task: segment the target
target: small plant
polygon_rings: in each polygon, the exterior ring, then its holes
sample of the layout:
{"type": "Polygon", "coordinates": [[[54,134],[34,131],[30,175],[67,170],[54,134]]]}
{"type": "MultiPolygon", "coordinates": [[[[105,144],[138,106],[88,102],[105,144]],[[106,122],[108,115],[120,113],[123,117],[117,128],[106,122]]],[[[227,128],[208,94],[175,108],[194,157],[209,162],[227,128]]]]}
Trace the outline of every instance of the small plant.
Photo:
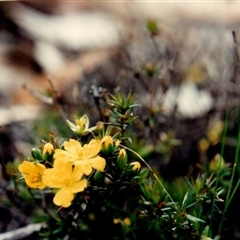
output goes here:
{"type": "MultiPolygon", "coordinates": [[[[133,150],[131,146],[134,136],[129,136],[126,132],[137,118],[134,114],[134,109],[139,106],[136,102],[136,96],[131,92],[126,96],[116,91],[107,97],[107,103],[110,113],[108,122],[97,122],[94,126],[90,126],[90,119],[86,114],[72,121],[66,119],[66,124],[73,133],[72,137],[64,139],[60,138],[57,133],[51,133],[48,141],[43,141],[38,148],[33,148],[30,156],[21,162],[18,168],[20,172],[42,212],[40,220],[45,222],[46,227],[38,233],[45,239],[143,239],[143,235],[153,239],[221,239],[221,233],[224,222],[224,215],[240,183],[233,189],[233,179],[238,159],[239,143],[236,152],[234,169],[222,159],[223,152],[215,157],[207,166],[202,166],[198,176],[194,178],[186,178],[178,179],[170,183],[165,182],[147,161],[143,159],[137,150],[133,150]]],[[[182,144],[179,140],[175,139],[173,133],[163,134],[157,150],[168,156],[174,146],[182,144]]]]}
{"type": "Polygon", "coordinates": [[[159,30],[158,25],[156,21],[157,20],[151,19],[147,19],[146,23],[146,27],[149,32],[151,35],[152,36],[158,35],[159,34],[159,30]]]}

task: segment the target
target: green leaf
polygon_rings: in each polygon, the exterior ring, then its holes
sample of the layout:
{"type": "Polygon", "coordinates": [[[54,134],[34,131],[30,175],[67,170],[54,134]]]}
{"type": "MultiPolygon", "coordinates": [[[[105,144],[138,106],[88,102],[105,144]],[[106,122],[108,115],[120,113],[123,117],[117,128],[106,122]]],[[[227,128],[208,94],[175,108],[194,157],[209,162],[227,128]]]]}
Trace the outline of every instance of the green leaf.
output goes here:
{"type": "Polygon", "coordinates": [[[201,222],[205,223],[205,221],[201,219],[188,214],[186,214],[187,219],[193,222],[201,222]]]}
{"type": "Polygon", "coordinates": [[[185,208],[187,201],[188,197],[188,193],[190,192],[186,192],[186,193],[183,200],[182,204],[182,208],[185,208]]]}

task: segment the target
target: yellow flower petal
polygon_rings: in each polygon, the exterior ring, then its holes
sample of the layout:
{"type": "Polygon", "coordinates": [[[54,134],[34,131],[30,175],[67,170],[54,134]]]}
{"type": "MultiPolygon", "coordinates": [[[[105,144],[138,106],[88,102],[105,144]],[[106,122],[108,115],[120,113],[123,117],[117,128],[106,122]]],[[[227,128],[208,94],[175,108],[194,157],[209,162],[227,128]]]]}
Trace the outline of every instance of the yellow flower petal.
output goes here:
{"type": "MultiPolygon", "coordinates": [[[[56,160],[55,159],[54,164],[52,169],[48,169],[44,172],[43,179],[44,183],[49,187],[54,188],[60,188],[59,193],[58,191],[53,200],[56,205],[64,207],[69,207],[74,197],[74,193],[80,192],[84,190],[87,186],[87,180],[85,179],[81,180],[83,173],[79,167],[73,165],[69,162],[62,160],[56,160]]],[[[91,169],[91,167],[89,164],[89,168],[91,169]]]]}
{"type": "MultiPolygon", "coordinates": [[[[68,182],[71,181],[69,176],[71,176],[72,172],[72,164],[68,162],[62,161],[55,161],[54,164],[54,168],[50,169],[47,169],[44,173],[43,177],[43,181],[46,185],[47,186],[53,188],[60,188],[65,187],[68,182]]],[[[79,180],[81,177],[80,175],[79,180]]]]}
{"type": "Polygon", "coordinates": [[[82,159],[88,159],[94,157],[100,152],[101,148],[101,140],[96,140],[94,139],[90,141],[89,144],[85,144],[83,147],[83,154],[82,159]]]}
{"type": "Polygon", "coordinates": [[[87,162],[89,161],[80,160],[79,161],[75,161],[74,164],[75,168],[79,169],[77,170],[83,172],[83,174],[87,175],[91,175],[90,174],[92,171],[92,166],[87,162]]]}
{"type": "Polygon", "coordinates": [[[94,158],[92,158],[87,160],[88,162],[92,167],[93,168],[102,172],[103,172],[106,165],[106,160],[103,158],[99,156],[98,156],[94,158]]]}
{"type": "Polygon", "coordinates": [[[36,173],[40,172],[44,172],[46,168],[43,164],[39,163],[35,163],[27,161],[22,161],[24,162],[20,164],[18,168],[20,172],[24,172],[28,173],[32,172],[36,173]]]}
{"type": "Polygon", "coordinates": [[[25,179],[27,185],[32,188],[37,188],[42,189],[46,186],[42,180],[42,177],[46,169],[46,168],[43,164],[39,163],[36,163],[25,161],[21,164],[20,164],[18,168],[19,170],[22,174],[25,179]]]}
{"type": "Polygon", "coordinates": [[[77,141],[73,139],[68,140],[70,141],[66,141],[65,140],[64,145],[65,150],[74,156],[77,156],[79,154],[79,150],[83,148],[82,147],[80,143],[80,142],[77,141]]]}
{"type": "Polygon", "coordinates": [[[55,160],[62,160],[70,162],[74,162],[76,159],[72,154],[68,153],[68,152],[61,149],[56,149],[53,157],[54,157],[55,160]]]}
{"type": "Polygon", "coordinates": [[[72,201],[74,197],[74,194],[66,188],[63,188],[59,190],[56,194],[53,200],[54,204],[58,206],[66,207],[66,208],[70,206],[72,201]]]}
{"type": "Polygon", "coordinates": [[[72,176],[73,181],[77,182],[77,180],[78,182],[80,178],[81,179],[83,175],[83,170],[82,172],[81,168],[75,166],[75,165],[71,166],[73,167],[72,176]]]}
{"type": "Polygon", "coordinates": [[[43,177],[43,181],[45,184],[47,186],[51,188],[60,188],[64,187],[63,183],[62,182],[62,174],[56,171],[54,170],[56,169],[47,169],[44,174],[43,177]]]}
{"type": "Polygon", "coordinates": [[[56,172],[59,172],[64,175],[70,175],[72,172],[72,164],[68,161],[60,160],[56,160],[58,161],[54,161],[53,168],[56,172]]]}
{"type": "Polygon", "coordinates": [[[87,186],[87,180],[85,179],[82,180],[73,184],[72,186],[68,187],[68,190],[72,192],[72,193],[76,193],[84,191],[84,190],[87,186]]]}

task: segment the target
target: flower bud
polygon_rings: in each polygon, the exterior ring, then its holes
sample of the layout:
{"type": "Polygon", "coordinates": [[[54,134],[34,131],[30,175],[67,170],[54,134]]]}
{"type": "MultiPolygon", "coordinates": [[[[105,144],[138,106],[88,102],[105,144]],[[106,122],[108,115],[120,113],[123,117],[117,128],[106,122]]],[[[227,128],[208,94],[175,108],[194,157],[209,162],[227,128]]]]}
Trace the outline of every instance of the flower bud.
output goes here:
{"type": "Polygon", "coordinates": [[[124,148],[123,148],[119,150],[119,152],[116,162],[116,166],[120,169],[122,169],[126,166],[127,162],[127,154],[124,148]]]}
{"type": "Polygon", "coordinates": [[[45,156],[47,154],[50,155],[54,152],[54,148],[52,144],[51,143],[47,143],[43,146],[43,150],[42,151],[45,156]]]}
{"type": "Polygon", "coordinates": [[[223,157],[220,156],[220,154],[218,154],[210,161],[209,165],[209,169],[213,172],[217,172],[219,170],[223,169],[225,165],[225,161],[224,161],[223,157]]]}
{"type": "Polygon", "coordinates": [[[105,136],[102,138],[101,145],[102,143],[101,149],[104,154],[108,154],[113,152],[114,148],[114,144],[113,140],[111,136],[105,136]]]}
{"type": "Polygon", "coordinates": [[[131,168],[131,170],[135,171],[139,171],[141,167],[140,163],[136,161],[136,162],[129,163],[131,164],[129,165],[131,168]]]}
{"type": "Polygon", "coordinates": [[[36,148],[32,148],[31,152],[32,156],[35,160],[42,160],[42,152],[40,150],[36,148]]]}

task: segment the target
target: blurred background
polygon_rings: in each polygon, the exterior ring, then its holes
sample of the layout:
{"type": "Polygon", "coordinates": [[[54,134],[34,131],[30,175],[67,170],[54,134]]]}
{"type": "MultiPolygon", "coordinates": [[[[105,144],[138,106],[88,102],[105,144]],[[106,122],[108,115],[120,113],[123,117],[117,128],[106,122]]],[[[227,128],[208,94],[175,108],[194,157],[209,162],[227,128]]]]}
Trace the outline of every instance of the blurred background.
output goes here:
{"type": "MultiPolygon", "coordinates": [[[[234,68],[234,40],[232,34],[234,29],[237,38],[239,5],[227,2],[215,5],[211,3],[204,4],[200,3],[191,4],[155,3],[114,2],[110,3],[66,2],[57,1],[49,2],[23,2],[1,3],[1,25],[0,34],[1,48],[0,53],[1,71],[0,93],[1,107],[6,107],[10,110],[17,111],[16,106],[30,104],[40,104],[21,86],[26,85],[30,88],[36,86],[44,88],[48,86],[46,79],[49,77],[59,91],[65,91],[77,81],[83,82],[83,75],[92,74],[98,68],[109,66],[108,71],[104,73],[107,79],[111,79],[111,89],[116,83],[119,73],[123,75],[130,68],[135,70],[145,63],[159,63],[161,70],[160,77],[176,85],[190,80],[201,86],[206,79],[210,79],[206,85],[214,85],[213,92],[216,87],[230,79],[234,68]],[[145,26],[147,18],[156,20],[159,28],[159,33],[152,43],[145,26]],[[174,79],[169,78],[169,68],[174,68],[174,71],[181,73],[174,79]],[[119,61],[123,61],[126,66],[118,67],[116,63],[110,66],[114,57],[119,61]]],[[[204,92],[193,99],[193,107],[185,106],[187,101],[180,98],[179,110],[182,114],[190,117],[211,109],[212,99],[208,93],[204,92]],[[203,100],[203,104],[198,104],[199,98],[203,100]]],[[[167,112],[171,111],[173,103],[170,91],[165,102],[167,112]]],[[[1,124],[7,123],[10,116],[6,110],[1,108],[2,112],[1,124]]],[[[195,86],[183,84],[184,96],[195,86]]],[[[23,111],[27,118],[35,116],[35,112],[23,111]]],[[[25,117],[15,114],[14,119],[25,117]]]]}

